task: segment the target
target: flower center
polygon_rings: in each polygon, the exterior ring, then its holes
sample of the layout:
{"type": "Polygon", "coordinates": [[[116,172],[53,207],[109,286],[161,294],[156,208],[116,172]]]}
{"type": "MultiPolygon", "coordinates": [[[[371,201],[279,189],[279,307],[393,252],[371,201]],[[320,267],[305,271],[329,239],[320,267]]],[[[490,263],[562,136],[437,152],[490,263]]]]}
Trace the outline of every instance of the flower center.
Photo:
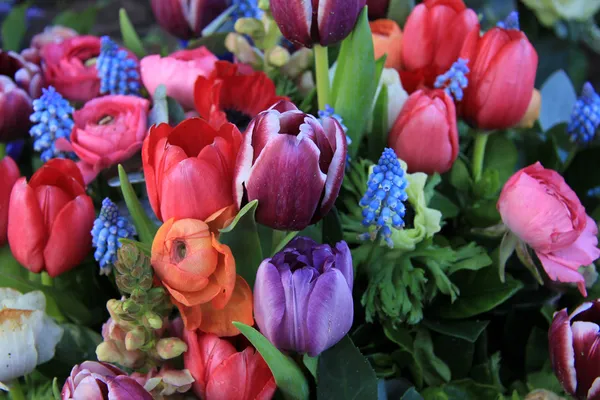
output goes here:
{"type": "Polygon", "coordinates": [[[238,110],[234,109],[225,109],[224,111],[229,122],[235,124],[242,133],[248,126],[252,119],[250,116],[238,110]]]}
{"type": "Polygon", "coordinates": [[[114,117],[109,115],[104,115],[98,120],[97,125],[107,125],[113,122],[114,121],[114,117]]]}
{"type": "Polygon", "coordinates": [[[91,67],[95,65],[96,65],[98,59],[97,57],[93,57],[84,61],[84,66],[87,67],[91,67]]]}
{"type": "Polygon", "coordinates": [[[185,242],[181,240],[177,239],[173,242],[171,253],[171,260],[177,263],[181,261],[186,258],[187,252],[187,246],[185,242]]]}

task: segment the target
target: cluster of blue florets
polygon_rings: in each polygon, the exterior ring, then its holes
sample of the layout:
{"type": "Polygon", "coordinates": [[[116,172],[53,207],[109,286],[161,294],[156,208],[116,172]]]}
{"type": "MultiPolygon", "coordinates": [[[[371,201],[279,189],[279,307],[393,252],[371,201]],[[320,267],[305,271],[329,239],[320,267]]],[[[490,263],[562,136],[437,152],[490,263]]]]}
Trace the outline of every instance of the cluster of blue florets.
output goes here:
{"type": "Polygon", "coordinates": [[[41,161],[46,162],[53,158],[65,158],[76,159],[74,154],[61,151],[56,147],[56,139],[63,138],[69,142],[70,136],[74,123],[71,117],[74,110],[69,103],[51,85],[48,89],[43,89],[43,93],[41,97],[33,101],[33,113],[30,117],[31,122],[35,124],[29,131],[34,140],[33,147],[35,151],[40,153],[41,161]]]}
{"type": "Polygon", "coordinates": [[[600,125],[600,97],[595,91],[591,84],[588,82],[583,85],[582,94],[577,101],[572,112],[570,121],[567,127],[567,131],[570,137],[571,141],[584,145],[589,143],[594,139],[597,130],[600,125]]]}
{"type": "Polygon", "coordinates": [[[437,88],[444,88],[447,94],[454,97],[458,101],[462,101],[464,94],[463,90],[468,86],[468,78],[465,76],[471,71],[467,65],[469,60],[459,58],[451,67],[447,72],[437,77],[434,86],[437,88]]]}
{"type": "Polygon", "coordinates": [[[140,84],[139,65],[136,59],[131,58],[128,52],[120,47],[107,36],[101,37],[101,51],[97,61],[97,69],[101,84],[100,89],[101,94],[113,94],[127,95],[129,94],[138,95],[140,90],[140,84]]]}
{"type": "Polygon", "coordinates": [[[263,11],[258,7],[258,0],[233,0],[233,4],[234,10],[232,11],[231,18],[235,21],[241,18],[253,18],[260,19],[262,15],[263,11]]]}
{"type": "Polygon", "coordinates": [[[115,262],[117,258],[117,251],[121,246],[119,239],[133,237],[136,233],[134,226],[125,218],[121,216],[116,206],[109,198],[105,198],[102,203],[102,207],[99,216],[94,222],[93,228],[91,232],[92,236],[92,244],[96,249],[94,257],[99,263],[102,272],[109,272],[111,267],[115,262]]]}
{"type": "Polygon", "coordinates": [[[361,240],[369,239],[374,240],[379,237],[383,238],[389,247],[394,247],[391,239],[392,228],[399,229],[403,228],[406,209],[404,203],[408,198],[406,191],[408,184],[405,173],[394,151],[390,148],[386,148],[368,179],[367,190],[359,204],[363,209],[363,225],[375,229],[365,235],[361,235],[361,240]]]}
{"type": "Polygon", "coordinates": [[[519,17],[519,15],[517,11],[513,11],[508,15],[504,21],[497,22],[497,26],[504,29],[511,30],[520,30],[519,17]]]}

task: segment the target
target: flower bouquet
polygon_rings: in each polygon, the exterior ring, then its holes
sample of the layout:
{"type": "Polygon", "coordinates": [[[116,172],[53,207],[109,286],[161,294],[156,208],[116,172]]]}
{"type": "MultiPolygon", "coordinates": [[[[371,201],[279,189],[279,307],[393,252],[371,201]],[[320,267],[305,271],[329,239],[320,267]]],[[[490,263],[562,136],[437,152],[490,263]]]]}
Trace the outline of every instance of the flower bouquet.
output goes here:
{"type": "Polygon", "coordinates": [[[85,11],[44,9],[29,1],[0,8],[4,16],[0,57],[0,399],[328,399],[596,399],[600,399],[600,284],[595,263],[599,257],[600,181],[599,143],[600,97],[594,89],[600,40],[594,17],[599,1],[335,0],[142,0],[135,2],[98,2],[85,11]],[[158,26],[130,19],[132,3],[153,11],[158,26]],[[99,28],[100,16],[118,19],[120,33],[108,35],[99,28]],[[54,22],[34,33],[32,20],[50,13],[54,22]]]}

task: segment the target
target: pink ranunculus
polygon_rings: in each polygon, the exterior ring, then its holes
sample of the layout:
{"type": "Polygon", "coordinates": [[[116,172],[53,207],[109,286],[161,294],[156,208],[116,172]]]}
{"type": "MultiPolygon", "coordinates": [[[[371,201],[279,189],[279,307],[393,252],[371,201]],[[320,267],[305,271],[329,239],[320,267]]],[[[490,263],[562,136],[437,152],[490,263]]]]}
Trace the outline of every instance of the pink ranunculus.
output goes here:
{"type": "Polygon", "coordinates": [[[178,51],[166,57],[161,57],[158,55],[151,55],[143,58],[140,63],[142,82],[152,96],[159,85],[164,84],[167,90],[167,95],[173,98],[181,104],[185,109],[189,110],[194,108],[194,86],[198,76],[203,76],[207,77],[213,71],[216,62],[219,59],[205,47],[201,47],[193,50],[184,50],[178,51]]]}
{"type": "Polygon", "coordinates": [[[550,279],[565,282],[576,282],[582,294],[586,294],[584,277],[577,271],[579,267],[592,264],[600,255],[597,238],[598,226],[586,213],[585,209],[575,193],[567,184],[562,176],[555,171],[546,169],[538,162],[519,171],[511,177],[502,190],[497,206],[504,223],[514,234],[534,249],[550,279]]]}
{"type": "Polygon", "coordinates": [[[84,102],[99,96],[100,80],[97,73],[96,64],[93,60],[99,56],[101,47],[100,38],[93,36],[77,36],[58,43],[47,44],[42,50],[42,63],[46,84],[54,86],[66,99],[84,102]]]}
{"type": "MultiPolygon", "coordinates": [[[[103,170],[128,159],[140,150],[147,133],[147,117],[150,101],[136,96],[120,95],[110,95],[94,99],[86,103],[83,108],[74,112],[73,117],[75,123],[71,135],[71,146],[81,161],[78,165],[83,173],[85,182],[89,183],[103,170]]],[[[67,145],[63,141],[60,145],[67,145]]]]}

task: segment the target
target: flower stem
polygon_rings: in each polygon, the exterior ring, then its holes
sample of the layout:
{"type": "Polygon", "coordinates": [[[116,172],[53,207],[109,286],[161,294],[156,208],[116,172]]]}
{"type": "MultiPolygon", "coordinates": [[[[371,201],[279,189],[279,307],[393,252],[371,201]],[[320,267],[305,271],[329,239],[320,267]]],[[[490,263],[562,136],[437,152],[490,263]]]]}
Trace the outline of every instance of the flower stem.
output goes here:
{"type": "Polygon", "coordinates": [[[6,154],[6,144],[2,143],[0,143],[0,160],[2,160],[6,154]]]}
{"type": "Polygon", "coordinates": [[[12,400],[25,400],[25,398],[19,379],[15,379],[10,385],[10,391],[9,391],[12,400]]]}
{"type": "Polygon", "coordinates": [[[486,147],[489,135],[485,133],[477,133],[475,137],[475,141],[472,165],[473,178],[475,182],[479,181],[481,178],[483,170],[483,166],[486,147]]]}
{"type": "Polygon", "coordinates": [[[42,285],[50,287],[52,287],[54,283],[53,280],[53,278],[49,276],[47,272],[43,271],[41,274],[41,279],[42,285]]]}
{"type": "Polygon", "coordinates": [[[329,62],[328,57],[328,48],[316,44],[314,47],[316,70],[316,75],[319,109],[323,111],[328,103],[333,106],[330,102],[329,62]]]}

